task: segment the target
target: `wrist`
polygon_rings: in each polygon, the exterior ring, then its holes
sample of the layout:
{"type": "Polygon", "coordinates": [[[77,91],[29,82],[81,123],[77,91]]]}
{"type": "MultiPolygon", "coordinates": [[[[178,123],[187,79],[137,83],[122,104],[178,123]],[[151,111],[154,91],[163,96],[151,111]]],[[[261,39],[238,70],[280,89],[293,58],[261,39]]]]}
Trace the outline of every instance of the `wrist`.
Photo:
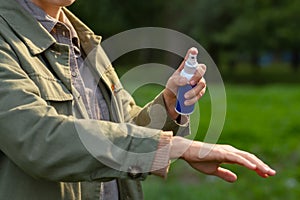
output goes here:
{"type": "Polygon", "coordinates": [[[170,159],[174,159],[181,158],[185,159],[185,158],[189,152],[190,146],[192,145],[193,141],[191,140],[189,140],[179,136],[174,136],[171,141],[170,158],[170,159]]]}
{"type": "Polygon", "coordinates": [[[175,108],[176,100],[176,95],[173,94],[170,90],[166,89],[165,89],[163,93],[163,97],[166,109],[170,117],[174,120],[176,120],[179,116],[180,115],[176,112],[175,108]]]}

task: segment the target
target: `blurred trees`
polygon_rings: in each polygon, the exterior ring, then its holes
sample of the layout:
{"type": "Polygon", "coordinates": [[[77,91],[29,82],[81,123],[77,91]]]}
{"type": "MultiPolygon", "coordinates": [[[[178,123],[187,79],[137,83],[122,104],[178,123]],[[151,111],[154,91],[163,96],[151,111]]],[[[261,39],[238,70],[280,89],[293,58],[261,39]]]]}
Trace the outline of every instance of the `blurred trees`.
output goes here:
{"type": "Polygon", "coordinates": [[[285,1],[275,0],[267,0],[263,1],[255,0],[248,0],[236,2],[235,13],[241,13],[240,16],[236,16],[232,22],[220,33],[216,34],[216,40],[225,46],[229,46],[234,48],[235,52],[240,52],[251,53],[252,63],[257,65],[258,57],[260,53],[268,51],[277,54],[286,51],[290,52],[292,55],[291,64],[295,70],[299,66],[299,52],[300,38],[296,36],[299,34],[300,10],[300,2],[296,0],[289,0],[285,1]]]}
{"type": "Polygon", "coordinates": [[[97,33],[107,37],[126,30],[139,27],[153,26],[158,27],[164,27],[176,30],[191,36],[207,49],[217,63],[221,57],[223,62],[226,61],[232,66],[242,58],[239,57],[245,58],[255,66],[258,65],[259,58],[263,53],[270,52],[276,56],[284,52],[288,52],[291,58],[290,60],[292,68],[297,70],[299,66],[300,28],[300,0],[245,0],[241,1],[231,0],[176,0],[168,1],[154,0],[150,1],[122,0],[78,0],[69,8],[74,12],[97,33]]]}

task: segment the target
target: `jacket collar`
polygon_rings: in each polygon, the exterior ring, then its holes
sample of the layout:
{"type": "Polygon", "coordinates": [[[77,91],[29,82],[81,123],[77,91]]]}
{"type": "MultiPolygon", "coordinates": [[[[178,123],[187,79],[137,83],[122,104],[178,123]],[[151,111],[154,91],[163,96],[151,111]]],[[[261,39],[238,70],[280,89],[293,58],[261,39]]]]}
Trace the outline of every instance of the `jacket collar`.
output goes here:
{"type": "MultiPolygon", "coordinates": [[[[14,0],[0,0],[0,15],[11,27],[26,45],[30,51],[34,55],[39,54],[43,52],[56,42],[49,32],[41,25],[24,9],[14,0]]],[[[101,42],[101,37],[97,36],[76,17],[69,11],[65,8],[63,8],[66,15],[73,25],[78,34],[82,47],[87,54],[95,48],[101,42]]]]}
{"type": "Polygon", "coordinates": [[[55,19],[50,16],[43,10],[38,6],[33,3],[32,0],[16,0],[19,4],[20,5],[32,15],[37,21],[41,23],[44,28],[49,32],[53,29],[58,22],[59,21],[55,19]]]}
{"type": "Polygon", "coordinates": [[[101,41],[102,37],[94,34],[93,32],[72,13],[67,9],[65,8],[63,8],[63,10],[65,14],[77,32],[81,45],[81,46],[85,53],[87,55],[99,45],[101,41]]]}

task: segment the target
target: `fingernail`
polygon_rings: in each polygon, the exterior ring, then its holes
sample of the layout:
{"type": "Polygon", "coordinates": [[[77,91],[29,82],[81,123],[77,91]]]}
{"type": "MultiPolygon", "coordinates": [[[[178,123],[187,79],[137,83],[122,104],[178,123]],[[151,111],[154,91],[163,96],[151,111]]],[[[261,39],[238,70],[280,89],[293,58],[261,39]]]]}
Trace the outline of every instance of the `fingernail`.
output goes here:
{"type": "Polygon", "coordinates": [[[198,49],[194,47],[190,48],[191,52],[192,50],[193,52],[198,54],[198,49]]]}
{"type": "Polygon", "coordinates": [[[190,85],[194,86],[195,84],[196,86],[196,82],[193,80],[191,80],[190,83],[190,85]]]}
{"type": "Polygon", "coordinates": [[[270,169],[269,172],[273,175],[277,174],[276,173],[276,171],[272,169],[270,169]]]}
{"type": "Polygon", "coordinates": [[[265,174],[265,178],[269,178],[269,175],[265,174]]]}

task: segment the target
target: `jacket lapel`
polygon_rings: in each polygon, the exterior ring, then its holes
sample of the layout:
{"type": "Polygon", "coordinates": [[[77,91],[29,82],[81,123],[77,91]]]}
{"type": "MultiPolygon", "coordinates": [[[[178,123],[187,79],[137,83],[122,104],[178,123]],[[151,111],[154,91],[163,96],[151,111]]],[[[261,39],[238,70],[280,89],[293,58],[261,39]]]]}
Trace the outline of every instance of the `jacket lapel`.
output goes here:
{"type": "Polygon", "coordinates": [[[8,1],[1,1],[1,5],[2,9],[1,11],[1,15],[8,23],[18,36],[24,43],[27,46],[31,53],[34,56],[43,52],[47,49],[53,44],[55,43],[55,39],[35,20],[33,16],[32,16],[17,3],[12,3],[8,1]]]}
{"type": "Polygon", "coordinates": [[[67,89],[71,91],[71,81],[69,65],[69,48],[67,45],[57,44],[55,40],[49,32],[45,29],[25,10],[17,3],[14,5],[3,0],[3,5],[2,7],[6,10],[1,10],[1,14],[4,19],[10,24],[11,28],[15,31],[18,36],[24,43],[27,47],[32,55],[33,56],[37,56],[43,59],[46,59],[46,61],[51,68],[50,70],[55,72],[58,77],[63,83],[67,88],[67,89]],[[17,8],[17,14],[15,6],[17,8]]]}

